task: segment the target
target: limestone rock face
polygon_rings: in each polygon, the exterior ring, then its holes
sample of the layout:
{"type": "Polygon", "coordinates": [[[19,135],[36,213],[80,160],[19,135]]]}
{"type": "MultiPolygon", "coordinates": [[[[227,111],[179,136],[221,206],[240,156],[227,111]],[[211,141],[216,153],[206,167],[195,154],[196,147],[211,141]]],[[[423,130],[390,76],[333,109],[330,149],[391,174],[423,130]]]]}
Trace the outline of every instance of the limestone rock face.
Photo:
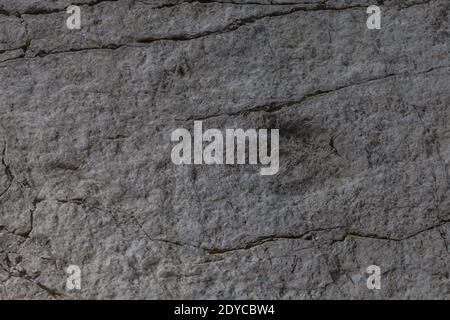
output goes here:
{"type": "Polygon", "coordinates": [[[0,0],[0,299],[311,299],[450,298],[450,176],[450,2],[446,0],[329,0],[227,0],[205,1],[171,0],[112,1],[78,0],[81,11],[81,30],[69,30],[66,26],[68,0],[0,0]],[[256,165],[173,165],[171,134],[177,127],[192,130],[195,119],[203,121],[203,128],[280,129],[280,171],[274,176],[261,176],[256,165]],[[381,30],[367,29],[367,7],[378,2],[381,9],[381,30]],[[81,270],[81,290],[67,290],[67,266],[76,264],[81,270]],[[381,268],[381,290],[368,290],[366,268],[374,264],[381,268]]]}

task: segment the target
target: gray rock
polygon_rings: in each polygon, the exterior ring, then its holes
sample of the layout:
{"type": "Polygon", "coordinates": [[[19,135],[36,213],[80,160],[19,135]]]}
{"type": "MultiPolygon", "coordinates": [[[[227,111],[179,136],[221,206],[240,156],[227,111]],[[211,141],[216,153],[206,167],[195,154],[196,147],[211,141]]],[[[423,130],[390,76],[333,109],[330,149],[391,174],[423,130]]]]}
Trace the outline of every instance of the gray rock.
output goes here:
{"type": "Polygon", "coordinates": [[[271,1],[267,0],[167,1],[77,1],[82,11],[82,30],[67,30],[65,10],[72,1],[0,0],[0,212],[0,299],[24,299],[262,299],[450,299],[449,255],[450,225],[449,163],[450,159],[450,25],[448,0],[383,1],[381,31],[366,28],[368,1],[271,1]],[[181,127],[192,130],[194,120],[202,120],[204,128],[280,128],[280,172],[273,176],[260,176],[259,167],[248,165],[174,165],[171,160],[171,131],[181,127]],[[82,290],[69,291],[66,287],[68,265],[78,265],[82,270],[82,290]],[[368,265],[381,266],[381,290],[369,290],[366,285],[368,265]]]}

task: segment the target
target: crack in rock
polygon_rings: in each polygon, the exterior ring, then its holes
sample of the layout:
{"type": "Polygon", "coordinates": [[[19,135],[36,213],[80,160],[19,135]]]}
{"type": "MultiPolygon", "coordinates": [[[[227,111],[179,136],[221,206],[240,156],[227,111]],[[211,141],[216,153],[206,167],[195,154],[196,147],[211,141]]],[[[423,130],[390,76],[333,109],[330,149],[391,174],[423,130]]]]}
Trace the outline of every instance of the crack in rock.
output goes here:
{"type": "Polygon", "coordinates": [[[15,179],[14,175],[13,175],[9,165],[6,162],[7,143],[5,141],[4,149],[3,147],[1,163],[3,165],[4,169],[4,171],[8,179],[8,185],[3,192],[0,193],[0,199],[5,195],[7,194],[11,187],[15,179]]]}
{"type": "Polygon", "coordinates": [[[450,68],[450,66],[439,66],[430,68],[424,71],[420,71],[415,73],[407,72],[396,74],[392,73],[379,77],[377,77],[360,82],[341,86],[330,90],[319,90],[307,94],[300,98],[281,102],[273,102],[259,106],[249,108],[234,112],[215,114],[203,116],[191,116],[185,119],[178,119],[176,120],[185,122],[190,121],[201,121],[224,116],[245,116],[251,113],[260,113],[258,112],[271,113],[276,112],[299,105],[307,101],[323,96],[334,93],[341,90],[347,89],[352,87],[365,85],[374,82],[401,76],[414,76],[426,74],[437,70],[450,68]]]}

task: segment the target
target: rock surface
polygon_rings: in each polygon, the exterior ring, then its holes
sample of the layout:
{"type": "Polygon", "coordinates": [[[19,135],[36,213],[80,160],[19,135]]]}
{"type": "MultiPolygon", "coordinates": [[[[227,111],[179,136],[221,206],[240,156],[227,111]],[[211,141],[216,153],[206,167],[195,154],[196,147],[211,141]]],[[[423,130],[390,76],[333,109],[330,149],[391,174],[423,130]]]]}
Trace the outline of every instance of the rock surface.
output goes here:
{"type": "Polygon", "coordinates": [[[0,299],[170,299],[309,299],[450,298],[450,207],[449,178],[450,148],[450,2],[446,0],[410,0],[378,1],[382,11],[382,30],[368,30],[366,8],[376,0],[275,0],[238,0],[194,1],[172,0],[112,1],[78,0],[82,13],[82,30],[68,30],[65,25],[70,0],[0,0],[0,299]],[[280,172],[275,176],[261,176],[256,166],[175,166],[171,161],[170,132],[180,127],[191,129],[195,120],[203,120],[204,128],[280,128],[280,172]],[[66,267],[78,264],[82,270],[82,291],[66,291],[66,267]],[[381,290],[368,290],[366,268],[374,264],[382,268],[381,290]]]}

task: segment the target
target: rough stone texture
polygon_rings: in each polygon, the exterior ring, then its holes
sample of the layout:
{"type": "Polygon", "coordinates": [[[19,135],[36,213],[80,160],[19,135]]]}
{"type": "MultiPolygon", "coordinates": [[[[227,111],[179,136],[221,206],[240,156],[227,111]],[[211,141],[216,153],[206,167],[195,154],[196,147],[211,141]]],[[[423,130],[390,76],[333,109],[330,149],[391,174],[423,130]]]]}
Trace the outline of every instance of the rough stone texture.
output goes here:
{"type": "Polygon", "coordinates": [[[382,30],[368,30],[366,8],[376,0],[298,0],[120,1],[78,0],[82,10],[82,31],[65,29],[66,9],[71,0],[0,0],[0,299],[164,298],[207,299],[237,298],[306,299],[450,298],[450,204],[449,181],[450,145],[450,2],[446,0],[410,0],[378,1],[382,9],[382,30]],[[280,172],[274,176],[261,176],[256,166],[175,166],[170,160],[170,132],[179,127],[192,128],[194,119],[204,120],[204,128],[280,128],[280,172]],[[82,291],[66,291],[66,267],[72,263],[82,266],[82,291]],[[371,291],[366,288],[366,267],[379,264],[383,273],[381,290],[371,291]]]}

